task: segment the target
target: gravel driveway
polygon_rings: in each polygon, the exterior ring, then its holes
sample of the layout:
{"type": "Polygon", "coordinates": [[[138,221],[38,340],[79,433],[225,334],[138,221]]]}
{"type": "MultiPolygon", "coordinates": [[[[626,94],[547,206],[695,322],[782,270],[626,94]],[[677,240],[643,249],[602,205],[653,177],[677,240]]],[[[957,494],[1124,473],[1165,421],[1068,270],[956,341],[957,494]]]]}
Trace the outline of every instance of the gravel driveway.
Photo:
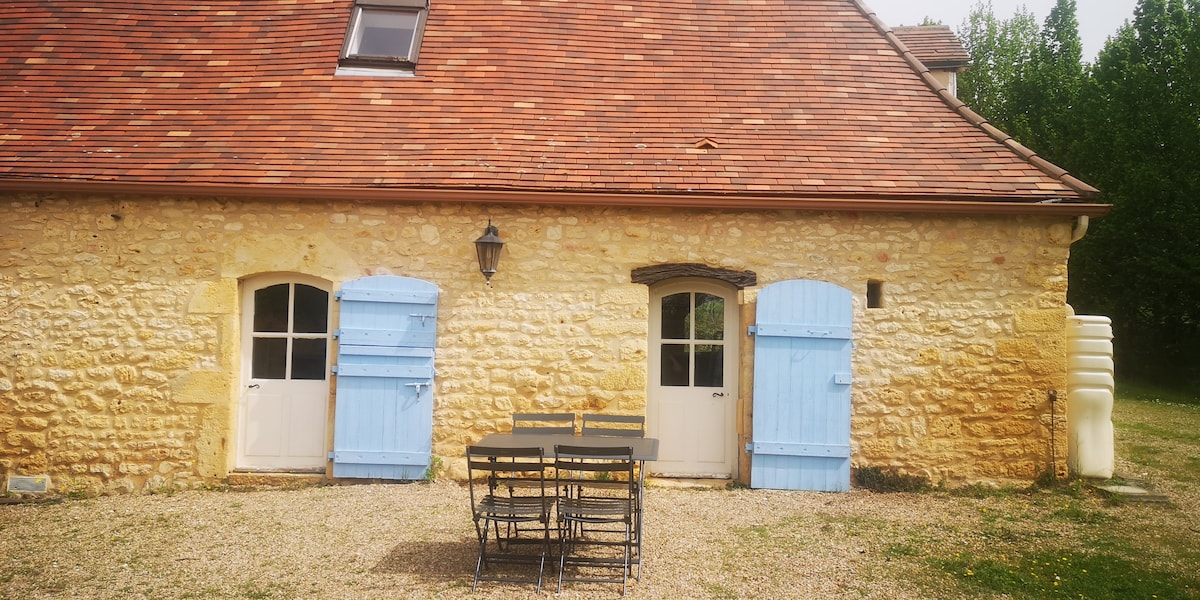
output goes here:
{"type": "MultiPolygon", "coordinates": [[[[531,586],[484,582],[479,592],[470,592],[476,549],[465,486],[451,482],[380,485],[356,485],[256,491],[189,491],[166,495],[107,497],[51,504],[0,505],[0,598],[520,598],[536,596],[531,586]]],[[[920,531],[954,518],[972,519],[953,502],[928,495],[879,494],[858,490],[842,494],[745,490],[706,490],[651,487],[647,493],[645,561],[641,580],[630,585],[629,598],[924,598],[886,558],[892,531],[920,531]]],[[[618,585],[569,584],[559,598],[618,598],[618,585]]],[[[553,577],[541,595],[554,596],[553,577]]]]}

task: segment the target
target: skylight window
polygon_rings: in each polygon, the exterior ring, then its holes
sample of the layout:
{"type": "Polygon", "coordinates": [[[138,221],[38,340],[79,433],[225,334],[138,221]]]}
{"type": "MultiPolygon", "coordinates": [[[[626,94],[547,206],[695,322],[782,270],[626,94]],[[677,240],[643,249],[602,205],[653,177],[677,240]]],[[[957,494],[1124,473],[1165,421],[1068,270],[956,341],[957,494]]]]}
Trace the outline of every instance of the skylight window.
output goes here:
{"type": "Polygon", "coordinates": [[[415,67],[422,32],[428,9],[427,0],[357,0],[352,13],[339,65],[339,73],[387,74],[394,70],[411,73],[415,67]]]}

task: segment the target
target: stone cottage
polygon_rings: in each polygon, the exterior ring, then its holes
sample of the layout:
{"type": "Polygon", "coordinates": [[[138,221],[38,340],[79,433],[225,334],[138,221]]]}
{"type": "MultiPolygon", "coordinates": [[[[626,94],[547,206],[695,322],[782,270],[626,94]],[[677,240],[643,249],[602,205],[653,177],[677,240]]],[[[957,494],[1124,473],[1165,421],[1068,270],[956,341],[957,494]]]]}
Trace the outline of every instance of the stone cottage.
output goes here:
{"type": "Polygon", "coordinates": [[[1050,398],[1064,384],[1067,258],[1090,218],[1107,212],[1096,190],[1032,153],[971,113],[860,0],[642,2],[429,0],[217,0],[207,3],[15,0],[4,7],[0,65],[0,474],[49,477],[57,489],[102,492],[199,485],[255,473],[307,473],[336,478],[413,479],[437,463],[461,477],[464,445],[509,426],[514,411],[643,414],[661,452],[650,471],[666,476],[732,478],[759,487],[846,490],[852,468],[883,467],[949,484],[1030,480],[1048,468],[1064,472],[1065,413],[1050,398]],[[505,244],[490,280],[482,276],[474,243],[489,227],[505,244]]]}

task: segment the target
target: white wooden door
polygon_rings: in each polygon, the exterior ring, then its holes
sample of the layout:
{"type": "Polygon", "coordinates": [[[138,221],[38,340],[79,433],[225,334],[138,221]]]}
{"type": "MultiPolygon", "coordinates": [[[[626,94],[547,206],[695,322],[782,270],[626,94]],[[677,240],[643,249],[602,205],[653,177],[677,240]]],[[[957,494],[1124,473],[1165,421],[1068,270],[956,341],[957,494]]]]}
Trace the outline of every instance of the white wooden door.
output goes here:
{"type": "Polygon", "coordinates": [[[649,435],[660,439],[659,460],[650,466],[651,472],[660,476],[729,478],[733,476],[737,458],[736,450],[735,413],[737,396],[738,320],[736,293],[733,287],[718,281],[702,279],[678,279],[656,286],[651,290],[650,367],[647,427],[649,435]]]}
{"type": "Polygon", "coordinates": [[[328,284],[318,280],[292,276],[271,276],[251,280],[244,285],[242,304],[242,381],[239,410],[236,468],[243,470],[293,471],[324,471],[327,459],[327,419],[329,398],[330,294],[328,284]]]}

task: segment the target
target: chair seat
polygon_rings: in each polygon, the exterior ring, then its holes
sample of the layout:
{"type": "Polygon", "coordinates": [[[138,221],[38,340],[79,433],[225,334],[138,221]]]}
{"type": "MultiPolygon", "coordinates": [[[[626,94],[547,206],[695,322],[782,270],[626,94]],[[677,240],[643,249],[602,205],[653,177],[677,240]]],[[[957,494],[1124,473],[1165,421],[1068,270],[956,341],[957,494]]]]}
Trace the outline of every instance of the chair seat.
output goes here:
{"type": "Polygon", "coordinates": [[[548,515],[554,503],[554,497],[511,497],[491,495],[487,495],[478,503],[475,514],[495,520],[537,521],[548,515]]]}
{"type": "Polygon", "coordinates": [[[564,497],[559,499],[559,512],[564,518],[594,523],[601,522],[615,522],[624,521],[630,518],[634,510],[634,503],[628,500],[620,498],[564,497]]]}

